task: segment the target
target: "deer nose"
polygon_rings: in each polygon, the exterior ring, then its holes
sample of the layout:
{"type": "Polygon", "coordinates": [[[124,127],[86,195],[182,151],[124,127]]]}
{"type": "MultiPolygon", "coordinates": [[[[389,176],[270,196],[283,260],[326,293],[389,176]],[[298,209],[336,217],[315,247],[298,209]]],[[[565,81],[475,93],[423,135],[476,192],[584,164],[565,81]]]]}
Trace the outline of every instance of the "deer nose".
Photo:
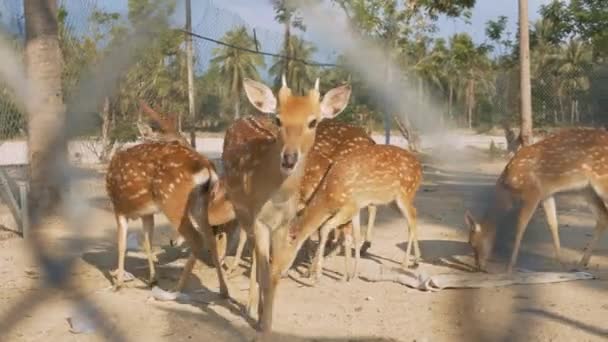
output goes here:
{"type": "Polygon", "coordinates": [[[292,170],[295,166],[298,160],[299,156],[298,152],[283,152],[282,157],[281,164],[282,168],[283,168],[287,170],[292,170]]]}

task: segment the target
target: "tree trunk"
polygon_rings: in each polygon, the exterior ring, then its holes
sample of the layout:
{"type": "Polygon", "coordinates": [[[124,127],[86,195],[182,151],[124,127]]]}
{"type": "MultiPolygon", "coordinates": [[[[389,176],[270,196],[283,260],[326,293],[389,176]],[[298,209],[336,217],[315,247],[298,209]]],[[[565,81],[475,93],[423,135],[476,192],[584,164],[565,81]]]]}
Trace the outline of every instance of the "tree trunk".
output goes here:
{"type": "Polygon", "coordinates": [[[474,82],[473,80],[469,80],[467,84],[466,95],[467,119],[468,117],[468,129],[472,129],[473,110],[474,106],[474,82]]]}
{"type": "Polygon", "coordinates": [[[452,81],[449,81],[449,89],[448,108],[448,118],[451,120],[453,120],[453,114],[452,116],[453,106],[453,85],[452,81]]]}
{"type": "Polygon", "coordinates": [[[473,115],[474,117],[476,106],[476,99],[475,95],[476,89],[476,85],[475,81],[471,81],[471,94],[470,92],[471,97],[470,112],[470,117],[471,124],[472,126],[473,115]]]}
{"type": "MultiPolygon", "coordinates": [[[[384,105],[384,118],[385,140],[385,144],[390,144],[390,131],[391,125],[390,114],[391,109],[388,103],[384,105]]],[[[386,58],[387,58],[386,67],[386,81],[389,88],[392,83],[392,74],[390,57],[391,57],[390,49],[387,49],[386,58]]]]}
{"type": "Polygon", "coordinates": [[[283,48],[286,58],[284,60],[282,68],[282,75],[285,75],[288,86],[292,80],[290,78],[289,67],[291,54],[290,33],[291,22],[291,18],[287,18],[285,22],[284,35],[284,48],[283,48]]]}
{"type": "Polygon", "coordinates": [[[559,108],[560,114],[561,120],[560,118],[561,123],[565,123],[566,121],[565,117],[565,113],[563,101],[562,97],[559,94],[558,96],[559,108]]]}
{"type": "Polygon", "coordinates": [[[235,119],[239,119],[240,117],[240,99],[238,96],[235,100],[235,108],[234,106],[235,112],[235,119]]]}
{"type": "Polygon", "coordinates": [[[570,113],[570,124],[573,125],[575,121],[575,104],[574,100],[571,100],[570,113]]]}
{"type": "MultiPolygon", "coordinates": [[[[193,54],[192,36],[185,32],[186,43],[187,75],[188,89],[189,117],[191,121],[194,121],[195,115],[195,101],[194,94],[195,96],[194,87],[193,54]]],[[[190,32],[192,31],[191,18],[191,0],[186,0],[186,30],[190,32]]]]}
{"type": "MultiPolygon", "coordinates": [[[[53,213],[60,203],[61,182],[63,175],[58,166],[67,165],[67,143],[64,130],[65,122],[65,109],[63,101],[62,84],[62,75],[63,61],[58,39],[57,5],[55,0],[24,0],[24,7],[26,30],[25,58],[28,78],[37,88],[36,98],[41,101],[33,101],[35,104],[28,113],[28,143],[30,182],[31,193],[29,206],[34,219],[53,213]]],[[[36,221],[31,223],[36,226],[36,221]]]]}
{"type": "Polygon", "coordinates": [[[519,25],[520,41],[519,45],[520,61],[520,103],[521,125],[520,133],[523,145],[526,146],[533,143],[532,129],[533,130],[531,98],[530,62],[528,12],[528,0],[519,0],[519,25]]]}
{"type": "Polygon", "coordinates": [[[420,112],[421,112],[423,106],[424,96],[424,87],[423,80],[421,76],[418,76],[417,82],[418,90],[417,88],[418,96],[417,111],[420,112]]]}
{"type": "Polygon", "coordinates": [[[101,145],[102,150],[99,158],[101,162],[107,162],[109,158],[108,158],[112,148],[113,142],[110,138],[111,116],[111,112],[110,101],[109,97],[105,97],[103,104],[103,107],[101,113],[102,122],[101,139],[101,145]]]}

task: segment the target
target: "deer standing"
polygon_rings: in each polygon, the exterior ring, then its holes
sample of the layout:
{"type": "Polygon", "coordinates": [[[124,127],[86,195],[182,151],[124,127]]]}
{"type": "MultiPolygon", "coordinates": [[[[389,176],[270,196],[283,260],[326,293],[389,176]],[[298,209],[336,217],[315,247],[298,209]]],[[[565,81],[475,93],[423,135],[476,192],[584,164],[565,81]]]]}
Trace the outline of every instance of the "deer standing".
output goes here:
{"type": "Polygon", "coordinates": [[[510,274],[516,263],[521,241],[527,226],[539,203],[542,203],[554,244],[555,259],[563,266],[560,254],[560,243],[554,194],[573,191],[582,191],[597,220],[594,235],[586,247],[580,265],[586,267],[589,262],[593,249],[599,240],[608,223],[608,212],[605,202],[608,198],[608,134],[605,130],[576,128],[563,130],[532,145],[521,147],[509,162],[498,179],[495,188],[495,198],[480,221],[476,220],[468,210],[465,214],[465,221],[470,229],[469,242],[473,248],[477,267],[485,271],[487,260],[491,255],[495,244],[497,226],[514,206],[515,202],[520,202],[520,207],[517,212],[515,243],[507,270],[510,274]]]}
{"type": "MultiPolygon", "coordinates": [[[[318,125],[314,144],[307,157],[304,174],[300,188],[300,200],[298,211],[302,211],[322,180],[334,159],[340,156],[341,151],[375,143],[362,128],[346,124],[334,119],[322,120],[318,125]]],[[[211,196],[209,211],[209,220],[211,225],[218,225],[226,223],[235,218],[233,208],[226,197],[225,186],[221,186],[211,196]]],[[[364,243],[361,248],[361,253],[365,253],[371,246],[371,239],[376,213],[376,207],[371,204],[368,208],[369,217],[364,243]]],[[[229,267],[228,273],[234,271],[238,265],[247,239],[247,235],[244,230],[240,230],[239,242],[235,256],[232,263],[229,267]]],[[[225,180],[221,179],[219,184],[224,185],[225,180]]]]}
{"type": "Polygon", "coordinates": [[[149,270],[149,283],[155,283],[156,276],[151,246],[154,224],[154,214],[162,212],[180,234],[191,245],[191,254],[176,288],[181,291],[198,255],[203,247],[202,233],[210,246],[212,257],[218,273],[221,294],[228,297],[228,292],[223,271],[219,264],[216,242],[212,232],[206,221],[206,210],[198,208],[198,203],[206,197],[206,192],[218,179],[214,166],[207,158],[194,151],[174,128],[164,120],[158,120],[159,115],[141,101],[141,106],[148,115],[160,125],[162,141],[146,142],[115,153],[110,162],[106,177],[106,189],[113,206],[118,229],[118,269],[116,273],[115,289],[119,289],[123,284],[127,232],[129,219],[141,218],[144,232],[144,248],[148,256],[149,270]]]}
{"type": "Polygon", "coordinates": [[[307,156],[314,142],[317,125],[323,119],[335,117],[346,107],[351,91],[350,86],[344,85],[328,91],[321,101],[318,79],[313,89],[303,96],[295,96],[287,86],[283,76],[283,84],[278,93],[278,102],[271,90],[263,84],[249,79],[244,80],[244,89],[251,104],[263,113],[272,114],[272,116],[258,116],[237,120],[226,131],[222,158],[225,171],[228,197],[233,205],[236,216],[241,227],[253,238],[254,252],[250,283],[249,311],[251,315],[255,304],[259,299],[258,312],[259,328],[264,336],[271,332],[275,291],[281,275],[270,275],[271,251],[273,256],[282,246],[271,243],[271,232],[279,230],[287,230],[283,227],[296,215],[301,181],[307,156]],[[256,291],[256,277],[260,287],[256,291]]]}
{"type": "Polygon", "coordinates": [[[352,220],[353,224],[352,233],[355,245],[355,262],[353,274],[348,273],[350,253],[346,254],[347,279],[356,276],[359,256],[358,244],[360,228],[358,224],[360,209],[368,205],[380,205],[395,202],[408,223],[409,235],[403,266],[408,267],[412,244],[414,246],[415,262],[420,258],[416,220],[416,212],[413,201],[422,179],[422,166],[411,152],[392,145],[369,145],[344,150],[331,166],[309,203],[291,228],[287,237],[277,236],[277,240],[286,241],[286,246],[272,257],[277,259],[275,272],[283,272],[290,267],[297,251],[308,236],[321,227],[321,239],[315,260],[311,266],[313,279],[318,280],[322,268],[324,244],[330,231],[343,224],[352,220]]]}

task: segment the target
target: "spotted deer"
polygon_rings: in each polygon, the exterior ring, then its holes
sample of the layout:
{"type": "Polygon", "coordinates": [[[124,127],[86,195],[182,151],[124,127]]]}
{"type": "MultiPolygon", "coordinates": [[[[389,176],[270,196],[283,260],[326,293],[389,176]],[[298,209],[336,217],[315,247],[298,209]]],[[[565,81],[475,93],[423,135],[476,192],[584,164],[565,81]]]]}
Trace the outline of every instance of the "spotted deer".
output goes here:
{"type": "Polygon", "coordinates": [[[301,215],[291,227],[288,234],[277,232],[273,240],[282,241],[285,246],[274,256],[275,262],[273,272],[283,273],[290,267],[301,244],[315,231],[320,228],[321,232],[321,239],[315,260],[311,266],[313,280],[319,279],[322,266],[325,241],[329,232],[339,226],[353,220],[352,236],[355,244],[355,264],[352,274],[348,271],[350,254],[346,252],[347,279],[356,276],[359,256],[358,244],[360,227],[358,226],[360,209],[368,205],[382,205],[395,202],[408,223],[409,235],[403,266],[408,267],[413,244],[416,264],[420,256],[416,219],[416,210],[413,204],[414,198],[422,180],[422,168],[420,162],[411,152],[392,145],[369,145],[344,150],[331,166],[315,193],[301,215]]]}
{"type": "MultiPolygon", "coordinates": [[[[299,213],[304,208],[325,175],[331,164],[344,150],[370,145],[375,143],[362,128],[354,126],[332,119],[328,119],[320,122],[317,127],[315,141],[307,157],[304,174],[300,188],[300,196],[298,208],[299,213]]],[[[209,210],[209,220],[211,225],[218,225],[226,223],[234,218],[233,208],[226,197],[224,186],[212,195],[209,210]]],[[[365,237],[365,241],[361,249],[361,253],[365,253],[371,246],[371,239],[376,213],[376,207],[371,204],[368,208],[368,224],[365,237]]],[[[240,260],[247,238],[246,233],[241,229],[237,250],[232,263],[228,270],[228,274],[235,270],[240,260]]],[[[223,178],[218,184],[225,184],[223,178]]]]}
{"type": "Polygon", "coordinates": [[[582,192],[595,215],[597,221],[593,237],[587,245],[580,263],[584,267],[588,265],[593,249],[599,240],[608,223],[608,212],[605,202],[608,198],[608,131],[597,129],[572,128],[558,132],[534,144],[520,148],[506,166],[496,183],[494,199],[479,221],[468,210],[465,214],[465,221],[470,229],[469,242],[473,249],[477,267],[481,270],[486,270],[487,260],[492,254],[495,243],[497,228],[518,201],[520,207],[516,211],[516,233],[514,246],[507,269],[510,274],[516,263],[520,246],[525,230],[539,203],[542,204],[553,240],[555,258],[563,266],[560,254],[560,243],[556,208],[554,196],[558,193],[576,191],[582,192]]]}
{"type": "MultiPolygon", "coordinates": [[[[165,121],[158,121],[161,130],[160,141],[148,141],[115,153],[110,162],[106,176],[106,189],[113,207],[118,229],[118,269],[116,273],[115,290],[123,286],[128,220],[141,218],[144,232],[144,248],[148,256],[149,270],[149,283],[155,283],[156,275],[151,246],[154,224],[154,215],[162,212],[178,232],[191,246],[192,254],[184,270],[176,288],[181,291],[187,277],[190,273],[195,260],[203,248],[203,236],[210,246],[212,257],[218,272],[221,294],[227,296],[228,292],[222,269],[219,265],[217,247],[211,230],[206,222],[206,210],[199,209],[200,201],[204,201],[208,188],[213,186],[218,178],[213,164],[205,157],[194,151],[174,128],[165,121]]],[[[142,102],[142,109],[153,118],[158,114],[142,102]]]]}
{"type": "Polygon", "coordinates": [[[261,112],[271,115],[253,116],[235,121],[228,129],[225,135],[222,159],[225,172],[228,197],[233,205],[236,217],[241,226],[253,240],[254,252],[250,283],[249,311],[252,315],[256,305],[258,310],[258,327],[264,337],[271,333],[275,292],[281,276],[271,277],[270,269],[274,254],[283,247],[271,242],[271,231],[285,230],[287,224],[296,214],[299,197],[299,191],[307,156],[314,143],[317,125],[321,120],[334,117],[343,111],[347,104],[351,93],[351,86],[345,85],[329,90],[321,100],[318,79],[313,89],[303,96],[294,95],[283,78],[283,82],[276,98],[271,89],[261,83],[248,79],[243,82],[246,95],[253,106],[261,112]]]}

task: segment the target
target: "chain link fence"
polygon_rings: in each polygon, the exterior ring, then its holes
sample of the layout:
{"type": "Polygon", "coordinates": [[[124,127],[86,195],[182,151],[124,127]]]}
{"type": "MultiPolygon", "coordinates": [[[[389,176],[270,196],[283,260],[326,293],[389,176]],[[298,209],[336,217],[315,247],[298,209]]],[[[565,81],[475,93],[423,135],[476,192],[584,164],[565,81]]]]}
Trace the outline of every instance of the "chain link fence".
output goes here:
{"type": "MultiPolygon", "coordinates": [[[[138,141],[143,133],[139,123],[146,121],[138,107],[138,101],[142,100],[174,120],[186,132],[194,132],[197,148],[217,162],[221,152],[223,129],[236,117],[234,103],[242,103],[241,114],[247,114],[248,106],[241,93],[233,94],[227,84],[225,71],[236,50],[249,49],[260,53],[243,52],[247,59],[243,63],[253,63],[258,71],[254,76],[272,84],[279,75],[281,58],[270,56],[284,53],[284,33],[253,26],[215,1],[195,1],[193,32],[196,112],[194,117],[188,117],[187,69],[185,60],[183,23],[184,9],[181,2],[158,21],[170,24],[139,47],[134,61],[120,76],[115,88],[104,94],[99,106],[79,114],[88,118],[69,143],[69,158],[78,169],[71,177],[69,187],[88,203],[102,202],[102,206],[109,207],[104,188],[104,167],[114,151],[138,141]]],[[[60,42],[64,58],[63,95],[67,102],[78,95],[88,70],[101,65],[110,58],[125,37],[135,36],[126,8],[100,0],[61,0],[59,4],[60,42]]],[[[27,187],[27,126],[25,110],[20,107],[9,85],[0,83],[0,188],[3,195],[0,205],[0,230],[19,233],[28,225],[24,206],[27,187]]],[[[600,121],[598,114],[606,101],[585,93],[585,81],[571,76],[541,75],[533,80],[533,101],[535,118],[539,124],[593,123],[600,121]]],[[[505,118],[516,118],[518,104],[518,89],[517,69],[495,73],[486,89],[476,88],[475,95],[484,96],[476,100],[471,116],[477,125],[488,123],[494,124],[505,118]]],[[[40,261],[45,284],[73,292],[73,299],[80,312],[92,312],[89,317],[100,322],[108,338],[123,340],[121,332],[112,328],[105,313],[96,309],[88,296],[69,282],[72,257],[66,257],[67,261],[53,259],[41,252],[40,261]]],[[[303,68],[300,76],[310,83],[318,75],[337,82],[350,76],[341,69],[337,52],[325,47],[317,47],[295,40],[289,56],[303,68]]],[[[0,6],[0,19],[16,54],[21,56],[25,37],[23,8],[21,0],[6,0],[0,6]]],[[[423,102],[429,98],[454,99],[450,111],[445,104],[444,120],[459,121],[465,127],[468,107],[462,87],[450,95],[445,88],[435,91],[433,96],[421,97],[423,102]]],[[[43,293],[27,298],[6,313],[7,319],[0,326],[7,329],[16,324],[21,314],[50,298],[50,294],[43,293]]],[[[381,115],[358,102],[354,110],[344,115],[360,125],[373,120],[372,127],[380,127],[381,115]]],[[[597,77],[595,81],[605,84],[608,77],[597,77]]],[[[85,249],[81,244],[73,250],[80,252],[85,249]]]]}

